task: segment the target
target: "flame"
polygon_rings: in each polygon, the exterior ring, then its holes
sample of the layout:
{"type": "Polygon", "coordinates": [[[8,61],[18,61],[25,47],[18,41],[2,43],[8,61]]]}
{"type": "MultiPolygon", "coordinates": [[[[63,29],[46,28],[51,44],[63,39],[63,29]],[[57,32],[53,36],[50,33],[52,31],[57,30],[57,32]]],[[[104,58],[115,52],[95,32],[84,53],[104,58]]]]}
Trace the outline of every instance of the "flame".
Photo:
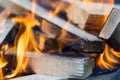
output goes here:
{"type": "Polygon", "coordinates": [[[0,51],[0,80],[4,80],[3,71],[2,73],[2,68],[4,68],[7,64],[7,62],[4,57],[5,53],[4,50],[5,52],[8,48],[8,45],[3,45],[0,51]]]}
{"type": "Polygon", "coordinates": [[[26,70],[27,64],[29,60],[29,57],[25,57],[26,54],[24,53],[27,52],[29,50],[33,50],[37,51],[38,54],[40,52],[36,42],[34,36],[33,30],[34,26],[38,25],[38,26],[40,25],[39,20],[38,22],[35,18],[35,14],[33,12],[34,12],[37,0],[33,0],[32,5],[33,6],[32,9],[32,13],[31,14],[27,14],[27,16],[23,17],[22,16],[18,16],[12,19],[12,22],[15,23],[20,23],[19,30],[18,34],[15,41],[15,48],[17,48],[17,65],[15,71],[11,74],[4,77],[9,78],[10,78],[15,76],[19,73],[26,70]]]}
{"type": "Polygon", "coordinates": [[[59,3],[54,11],[50,11],[49,13],[51,13],[53,15],[57,15],[62,9],[64,5],[64,2],[63,1],[59,1],[61,2],[59,3]]]}
{"type": "Polygon", "coordinates": [[[17,44],[15,44],[17,49],[17,66],[15,71],[10,75],[6,76],[6,78],[14,77],[15,76],[20,72],[25,70],[28,62],[29,58],[27,58],[25,57],[25,53],[28,49],[29,50],[33,48],[35,51],[39,52],[39,50],[35,41],[34,35],[33,31],[32,31],[34,26],[39,25],[41,24],[33,17],[32,18],[33,14],[30,14],[25,17],[19,16],[12,19],[12,22],[16,23],[20,23],[20,27],[19,25],[20,29],[20,31],[23,31],[23,29],[25,29],[24,32],[21,33],[23,34],[18,35],[17,38],[17,44]]]}
{"type": "Polygon", "coordinates": [[[114,49],[107,45],[106,44],[104,52],[101,54],[97,61],[97,65],[103,69],[108,69],[113,70],[111,69],[116,69],[118,64],[120,63],[119,60],[120,56],[120,52],[115,51],[114,49]]]}

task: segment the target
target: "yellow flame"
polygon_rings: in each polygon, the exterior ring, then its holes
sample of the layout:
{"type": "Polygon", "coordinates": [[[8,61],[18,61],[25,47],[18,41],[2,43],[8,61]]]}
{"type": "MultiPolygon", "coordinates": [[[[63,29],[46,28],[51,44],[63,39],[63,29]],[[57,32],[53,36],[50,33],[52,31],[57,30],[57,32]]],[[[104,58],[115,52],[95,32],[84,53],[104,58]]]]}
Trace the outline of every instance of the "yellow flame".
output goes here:
{"type": "Polygon", "coordinates": [[[107,45],[106,44],[104,52],[101,54],[96,63],[97,63],[98,66],[104,69],[114,69],[118,66],[116,65],[120,63],[118,59],[119,57],[120,59],[120,52],[115,51],[114,49],[107,45]]]}
{"type": "Polygon", "coordinates": [[[25,29],[23,33],[22,31],[22,34],[18,35],[17,44],[16,43],[17,51],[17,66],[14,72],[10,75],[6,76],[6,78],[14,77],[15,76],[20,72],[25,70],[29,59],[28,56],[26,59],[25,54],[25,52],[30,49],[32,48],[36,51],[39,52],[39,49],[38,48],[34,37],[33,28],[35,25],[40,25],[40,24],[33,16],[32,18],[30,13],[29,15],[28,15],[25,17],[19,16],[12,19],[12,22],[16,23],[20,23],[22,25],[18,27],[20,27],[20,31],[24,29],[25,29]]]}
{"type": "Polygon", "coordinates": [[[8,45],[3,45],[0,51],[0,80],[4,80],[4,76],[2,71],[2,67],[3,69],[7,64],[7,62],[4,58],[5,53],[4,50],[5,52],[8,48],[8,45]]]}

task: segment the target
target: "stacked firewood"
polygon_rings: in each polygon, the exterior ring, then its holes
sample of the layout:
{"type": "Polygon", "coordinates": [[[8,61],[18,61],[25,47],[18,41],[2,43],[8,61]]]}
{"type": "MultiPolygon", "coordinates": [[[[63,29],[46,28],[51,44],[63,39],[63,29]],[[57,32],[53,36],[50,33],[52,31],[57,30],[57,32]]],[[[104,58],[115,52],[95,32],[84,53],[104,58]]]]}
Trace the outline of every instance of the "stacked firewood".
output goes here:
{"type": "MultiPolygon", "coordinates": [[[[119,34],[118,36],[119,24],[120,21],[119,16],[120,10],[116,8],[112,8],[113,6],[107,4],[103,5],[104,9],[108,11],[106,12],[101,11],[103,10],[91,11],[85,9],[81,6],[78,5],[80,4],[85,5],[88,3],[81,3],[81,2],[77,0],[74,2],[70,2],[66,0],[62,1],[61,1],[63,4],[67,4],[67,6],[63,6],[61,7],[68,8],[67,11],[64,9],[61,10],[59,14],[53,15],[48,12],[51,10],[55,10],[55,7],[61,2],[57,0],[47,0],[45,3],[44,0],[39,0],[42,2],[38,2],[42,4],[36,4],[36,9],[34,12],[36,16],[41,20],[39,20],[42,24],[40,29],[39,27],[39,34],[43,34],[47,38],[46,43],[46,52],[51,51],[57,51],[59,47],[58,43],[62,44],[62,49],[59,51],[63,51],[61,53],[57,52],[55,53],[57,54],[45,54],[41,55],[31,54],[29,64],[28,64],[31,69],[37,74],[43,75],[58,76],[54,79],[59,79],[58,77],[75,78],[84,79],[90,75],[94,66],[95,60],[94,62],[94,58],[88,56],[88,54],[86,57],[86,54],[93,53],[102,53],[104,50],[105,45],[107,40],[110,45],[114,48],[118,50],[120,49],[118,47],[119,43],[119,34]],[[62,30],[66,33],[64,37],[61,38],[62,30]],[[49,6],[50,10],[45,10],[46,6],[45,5],[47,1],[47,8],[49,4],[49,6]],[[70,22],[66,21],[66,18],[65,19],[59,18],[64,16],[67,17],[67,20],[70,20],[70,22]],[[72,53],[74,52],[78,54],[69,54],[67,53],[72,53]],[[109,16],[106,22],[106,15],[109,16]],[[109,6],[110,10],[107,10],[109,6]],[[64,12],[66,14],[61,14],[64,12]],[[102,38],[106,40],[99,39],[102,38]],[[53,45],[56,43],[58,45],[53,45]],[[54,46],[56,47],[50,47],[52,46],[50,45],[54,46]],[[55,1],[55,4],[52,3],[55,1]],[[118,29],[115,28],[118,27],[118,29]],[[107,28],[110,27],[112,28],[107,28]]],[[[32,10],[32,2],[28,0],[20,0],[16,1],[12,0],[4,0],[0,1],[0,6],[1,6],[5,9],[3,13],[3,14],[10,10],[12,14],[17,15],[26,15],[23,13],[27,12],[31,12],[32,10]]],[[[10,20],[11,17],[9,17],[6,22],[5,25],[5,31],[2,33],[0,33],[0,46],[7,43],[11,45],[11,43],[12,45],[14,40],[18,30],[20,30],[14,27],[18,25],[12,23],[10,20]],[[9,42],[8,38],[12,38],[9,42]]],[[[99,5],[97,2],[96,4],[92,4],[94,6],[98,6],[99,5]]],[[[38,39],[38,36],[36,36],[36,40],[38,39]]],[[[89,5],[91,5],[91,4],[90,2],[89,5]]],[[[36,41],[37,42],[39,43],[40,42],[36,41]]]]}

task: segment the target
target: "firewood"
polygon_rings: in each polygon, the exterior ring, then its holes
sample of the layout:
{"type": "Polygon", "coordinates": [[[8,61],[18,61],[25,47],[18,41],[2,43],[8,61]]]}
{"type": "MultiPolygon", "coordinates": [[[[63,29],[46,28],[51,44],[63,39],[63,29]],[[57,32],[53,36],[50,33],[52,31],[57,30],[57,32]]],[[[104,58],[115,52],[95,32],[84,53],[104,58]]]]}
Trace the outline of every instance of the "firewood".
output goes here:
{"type": "Polygon", "coordinates": [[[74,44],[67,46],[62,49],[62,51],[66,52],[68,51],[71,52],[69,51],[78,52],[93,53],[102,53],[104,51],[105,43],[106,42],[100,41],[88,41],[83,39],[79,39],[79,40],[74,43],[74,44]]]}
{"type": "Polygon", "coordinates": [[[115,49],[115,50],[120,51],[120,46],[119,48],[120,44],[120,37],[119,33],[120,29],[120,9],[116,8],[114,8],[111,13],[109,17],[108,18],[108,19],[103,28],[101,32],[100,33],[99,37],[104,39],[107,40],[108,44],[115,49]]]}
{"type": "Polygon", "coordinates": [[[94,15],[94,14],[103,15],[104,14],[104,15],[109,15],[110,12],[111,12],[111,9],[115,6],[108,3],[104,3],[104,1],[103,1],[103,4],[101,5],[101,2],[100,1],[96,1],[96,2],[86,2],[86,1],[75,0],[73,1],[73,0],[64,0],[66,2],[71,4],[73,4],[73,3],[77,4],[80,8],[79,9],[81,9],[81,8],[88,12],[89,14],[93,14],[94,15]],[[98,7],[95,6],[98,6],[98,7]],[[100,7],[98,8],[98,7],[100,7]]]}
{"type": "MultiPolygon", "coordinates": [[[[3,27],[3,31],[0,32],[0,44],[2,44],[2,43],[6,37],[12,29],[14,25],[11,21],[10,18],[8,18],[6,17],[7,15],[6,16],[7,12],[5,9],[1,14],[0,12],[0,20],[1,26],[0,27],[2,28],[3,27]],[[6,19],[4,25],[1,24],[3,24],[2,21],[4,21],[5,17],[7,18],[6,19]]],[[[1,29],[1,30],[2,30],[2,29],[1,29]]]]}
{"type": "Polygon", "coordinates": [[[89,15],[88,12],[83,9],[79,7],[77,7],[79,6],[75,4],[77,3],[73,3],[73,5],[72,3],[70,7],[67,15],[69,19],[73,21],[74,23],[79,25],[79,27],[83,29],[85,24],[87,21],[89,15]]]}
{"type": "MultiPolygon", "coordinates": [[[[29,52],[25,57],[29,57],[30,59],[28,63],[28,65],[27,69],[30,69],[35,73],[39,75],[46,75],[59,77],[66,78],[75,78],[84,79],[88,77],[92,72],[92,70],[94,66],[94,59],[90,57],[83,57],[72,54],[63,55],[65,54],[64,53],[60,54],[62,53],[55,54],[51,53],[52,54],[37,54],[34,52],[29,52]],[[29,56],[26,56],[28,55],[29,53],[29,56]]],[[[13,55],[13,54],[11,54],[7,53],[7,56],[9,55],[13,55]]],[[[11,63],[11,60],[8,60],[10,63],[8,64],[12,64],[11,63]]],[[[10,56],[9,58],[7,57],[7,59],[10,59],[10,56]]],[[[29,71],[30,70],[26,71],[29,72],[29,71]]],[[[15,56],[15,53],[14,55],[15,56]]]]}
{"type": "Polygon", "coordinates": [[[103,38],[104,39],[109,39],[116,29],[118,26],[119,28],[120,18],[120,9],[116,8],[112,8],[114,9],[111,11],[111,13],[106,22],[104,25],[104,26],[100,33],[99,37],[103,38]]]}
{"type": "Polygon", "coordinates": [[[105,16],[108,16],[112,8],[112,7],[111,5],[103,4],[101,9],[96,9],[95,6],[100,6],[100,4],[98,3],[80,2],[82,1],[77,0],[72,3],[71,4],[70,9],[68,11],[68,18],[74,22],[74,23],[78,25],[79,28],[84,29],[84,30],[93,34],[97,36],[98,36],[104,24],[105,20],[105,16]],[[94,5],[94,9],[93,7],[94,5]]]}
{"type": "MultiPolygon", "coordinates": [[[[99,39],[95,36],[84,31],[71,24],[60,18],[56,16],[54,16],[50,14],[49,13],[49,12],[42,7],[38,5],[36,5],[36,10],[33,12],[38,16],[39,16],[44,19],[52,23],[53,24],[57,25],[57,26],[66,30],[69,32],[74,34],[82,38],[92,41],[97,40],[101,40],[99,39]]],[[[23,0],[16,1],[12,0],[9,1],[12,2],[14,4],[19,5],[17,7],[21,6],[23,8],[29,11],[32,11],[32,2],[28,0],[23,1],[23,0]]]]}
{"type": "Polygon", "coordinates": [[[55,76],[68,77],[66,76],[73,77],[80,77],[78,78],[83,79],[87,77],[92,73],[92,69],[94,64],[94,60],[91,58],[83,57],[85,58],[73,58],[65,57],[61,56],[63,57],[52,55],[46,55],[48,54],[44,55],[45,54],[41,55],[37,55],[31,54],[30,58],[31,56],[31,58],[29,62],[29,65],[36,74],[40,74],[47,75],[55,76]]]}

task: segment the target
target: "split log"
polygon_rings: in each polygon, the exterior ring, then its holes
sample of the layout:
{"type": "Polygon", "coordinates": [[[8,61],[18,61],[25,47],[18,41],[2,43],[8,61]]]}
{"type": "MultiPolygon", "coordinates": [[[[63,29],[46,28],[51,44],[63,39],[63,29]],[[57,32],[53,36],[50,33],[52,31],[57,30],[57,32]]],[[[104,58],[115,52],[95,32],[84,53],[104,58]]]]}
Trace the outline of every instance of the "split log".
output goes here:
{"type": "Polygon", "coordinates": [[[113,6],[108,4],[104,4],[104,2],[102,6],[101,3],[97,3],[93,2],[93,3],[86,2],[82,2],[78,0],[74,1],[73,0],[73,4],[72,2],[71,5],[68,11],[68,18],[74,22],[75,24],[79,24],[78,25],[81,29],[85,29],[84,30],[93,34],[97,36],[98,36],[105,22],[106,17],[108,16],[111,11],[113,6]],[[95,6],[99,6],[101,8],[99,8],[95,6]]]}
{"type": "MultiPolygon", "coordinates": [[[[71,33],[72,33],[78,36],[87,40],[93,41],[96,40],[101,40],[99,39],[95,36],[84,31],[69,23],[62,19],[57,17],[58,16],[54,16],[50,14],[49,13],[49,12],[42,7],[38,5],[36,5],[36,11],[35,9],[34,13],[39,16],[52,23],[58,26],[59,27],[64,29],[71,33]]],[[[19,6],[29,11],[32,11],[32,2],[28,0],[25,1],[21,0],[16,1],[12,0],[9,1],[15,5],[17,5],[18,8],[19,6]]]]}
{"type": "Polygon", "coordinates": [[[111,13],[106,22],[101,32],[100,33],[99,37],[103,38],[104,39],[109,39],[111,35],[112,35],[116,28],[117,27],[119,26],[120,20],[120,9],[114,8],[111,12],[111,13]]]}
{"type": "Polygon", "coordinates": [[[9,16],[8,15],[6,8],[1,14],[0,12],[0,29],[1,27],[0,32],[0,44],[2,44],[2,43],[6,37],[12,29],[14,25],[11,21],[10,18],[6,18],[9,16]]]}
{"type": "Polygon", "coordinates": [[[120,37],[119,33],[120,29],[120,9],[116,8],[114,8],[111,13],[109,17],[108,18],[108,19],[103,28],[101,32],[100,33],[99,37],[100,37],[107,40],[108,44],[115,49],[115,50],[120,51],[120,46],[119,48],[120,44],[120,37]]]}
{"type": "Polygon", "coordinates": [[[78,6],[75,2],[74,3],[73,2],[69,8],[68,13],[68,15],[67,13],[68,18],[74,22],[74,23],[79,25],[79,27],[83,29],[85,24],[87,21],[89,14],[88,12],[83,9],[79,7],[78,6]]]}
{"type": "MultiPolygon", "coordinates": [[[[30,56],[29,67],[33,69],[34,72],[35,70],[36,74],[32,74],[27,76],[18,77],[11,79],[8,80],[26,80],[33,79],[37,80],[35,79],[40,80],[49,80],[47,79],[53,80],[60,79],[64,80],[68,80],[70,79],[74,80],[78,79],[76,80],[82,79],[79,77],[82,71],[82,69],[80,72],[80,68],[83,66],[79,64],[81,64],[86,63],[83,65],[88,67],[84,69],[86,69],[90,72],[91,69],[89,68],[92,67],[94,65],[94,61],[92,59],[84,58],[85,59],[81,58],[74,58],[76,59],[70,58],[68,56],[68,58],[57,56],[57,57],[52,55],[46,54],[38,55],[31,53],[30,56]],[[76,75],[75,72],[73,75],[65,76],[60,76],[62,75],[66,73],[67,73],[66,70],[68,70],[68,75],[69,74],[71,74],[76,71],[76,75]],[[60,75],[56,72],[59,71],[61,74],[60,75]],[[57,77],[55,74],[55,73],[57,73],[57,77]],[[50,76],[53,75],[54,72],[54,75],[55,76],[50,76]],[[87,63],[85,62],[86,60],[87,62],[87,63]],[[61,70],[58,69],[62,68],[61,69],[61,70]],[[58,63],[55,62],[60,62],[58,63]],[[77,73],[77,78],[76,76],[77,73]],[[84,62],[81,62],[82,61],[84,62]],[[42,72],[43,71],[45,72],[42,72]]],[[[107,74],[96,76],[92,76],[92,75],[82,80],[85,80],[109,80],[111,79],[115,72],[109,74],[107,74]]],[[[83,75],[85,75],[84,73],[83,75]]]]}
{"type": "Polygon", "coordinates": [[[46,46],[55,46],[54,44],[56,40],[59,48],[59,43],[63,46],[60,46],[63,52],[69,52],[67,51],[72,52],[70,51],[79,52],[92,53],[96,52],[97,53],[102,53],[104,49],[105,45],[105,42],[103,41],[91,41],[83,39],[71,34],[64,30],[61,31],[58,27],[55,26],[57,25],[54,25],[44,20],[42,23],[42,30],[46,32],[48,34],[55,37],[54,41],[55,39],[54,43],[53,43],[49,45],[48,41],[49,42],[51,42],[54,40],[47,40],[46,38],[46,44],[47,42],[46,46]]]}
{"type": "MultiPolygon", "coordinates": [[[[50,54],[35,54],[34,52],[30,52],[28,57],[30,58],[29,62],[28,63],[28,67],[26,68],[31,69],[32,69],[33,72],[39,75],[44,75],[55,76],[65,78],[75,78],[84,79],[88,77],[92,72],[92,70],[94,66],[94,59],[90,57],[86,57],[74,56],[72,54],[72,57],[69,53],[67,56],[64,56],[64,52],[63,55],[59,54],[60,55],[50,54]]],[[[10,63],[11,64],[10,60],[8,60],[10,63]]],[[[9,55],[8,53],[7,56],[9,55]]],[[[7,59],[9,59],[8,57],[7,59]]],[[[28,70],[27,72],[29,72],[28,70]]]]}
{"type": "Polygon", "coordinates": [[[65,51],[69,52],[67,51],[72,52],[70,51],[75,52],[79,52],[92,53],[102,53],[104,51],[105,43],[106,42],[100,41],[88,41],[81,39],[79,39],[79,40],[74,43],[74,44],[67,46],[62,49],[63,52],[67,52],[65,51]]]}
{"type": "Polygon", "coordinates": [[[31,58],[29,62],[30,62],[29,65],[35,73],[39,74],[48,75],[57,76],[66,77],[70,76],[68,77],[77,77],[81,79],[84,79],[89,76],[92,72],[92,71],[94,64],[94,60],[91,58],[86,57],[82,58],[75,58],[63,57],[62,55],[62,57],[54,55],[37,55],[31,54],[30,58],[31,56],[31,58]]]}

